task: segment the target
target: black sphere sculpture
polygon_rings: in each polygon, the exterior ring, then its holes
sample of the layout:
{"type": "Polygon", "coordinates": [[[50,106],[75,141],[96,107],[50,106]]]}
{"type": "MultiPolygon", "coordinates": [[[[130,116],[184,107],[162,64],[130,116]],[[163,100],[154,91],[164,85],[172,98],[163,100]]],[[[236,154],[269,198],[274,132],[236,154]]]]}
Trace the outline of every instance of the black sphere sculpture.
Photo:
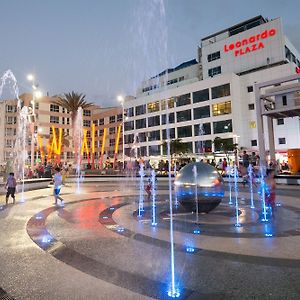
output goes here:
{"type": "Polygon", "coordinates": [[[200,162],[195,162],[187,165],[180,170],[177,175],[174,182],[175,186],[175,192],[178,200],[182,206],[189,210],[196,211],[196,202],[198,206],[198,212],[207,213],[212,210],[219,205],[222,200],[224,196],[224,191],[223,180],[216,168],[208,164],[200,162]]]}

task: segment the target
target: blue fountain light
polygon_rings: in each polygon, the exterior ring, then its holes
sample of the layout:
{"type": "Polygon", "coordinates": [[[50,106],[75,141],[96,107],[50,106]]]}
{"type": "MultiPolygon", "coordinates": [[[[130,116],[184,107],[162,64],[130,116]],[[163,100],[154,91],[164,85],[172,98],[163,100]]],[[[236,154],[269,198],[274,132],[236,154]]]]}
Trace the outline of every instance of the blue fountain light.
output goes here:
{"type": "Polygon", "coordinates": [[[261,196],[263,208],[263,217],[262,221],[264,222],[269,220],[267,218],[266,205],[266,192],[268,188],[266,183],[265,180],[265,167],[261,166],[260,169],[261,176],[260,180],[261,186],[261,196]]]}
{"type": "Polygon", "coordinates": [[[141,217],[144,210],[144,192],[145,188],[144,183],[144,175],[145,177],[144,168],[144,164],[142,163],[140,163],[140,168],[139,173],[140,177],[139,192],[139,201],[138,212],[138,216],[141,217]]]}
{"type": "Polygon", "coordinates": [[[186,247],[186,252],[190,253],[194,253],[195,252],[195,248],[193,247],[186,247]]]}
{"type": "Polygon", "coordinates": [[[235,199],[236,216],[236,222],[235,226],[238,227],[240,227],[239,216],[239,210],[238,193],[238,170],[236,164],[234,167],[234,183],[235,199]]]}
{"type": "Polygon", "coordinates": [[[277,202],[279,203],[276,203],[277,208],[278,207],[281,207],[281,203],[277,202]]]}
{"type": "Polygon", "coordinates": [[[271,233],[265,233],[265,236],[268,237],[273,237],[273,234],[271,233]]]}
{"type": "Polygon", "coordinates": [[[180,291],[177,289],[173,290],[175,291],[169,290],[168,292],[168,296],[172,298],[179,298],[180,296],[180,291]]]}
{"type": "Polygon", "coordinates": [[[125,230],[126,229],[122,227],[118,227],[117,232],[124,232],[125,230]]]}
{"type": "Polygon", "coordinates": [[[151,185],[152,203],[152,220],[151,224],[152,226],[156,226],[157,225],[156,216],[156,176],[155,171],[156,170],[152,169],[151,174],[151,185]]]}
{"type": "Polygon", "coordinates": [[[197,234],[201,234],[201,233],[200,229],[196,229],[192,231],[194,232],[192,233],[197,234]]]}

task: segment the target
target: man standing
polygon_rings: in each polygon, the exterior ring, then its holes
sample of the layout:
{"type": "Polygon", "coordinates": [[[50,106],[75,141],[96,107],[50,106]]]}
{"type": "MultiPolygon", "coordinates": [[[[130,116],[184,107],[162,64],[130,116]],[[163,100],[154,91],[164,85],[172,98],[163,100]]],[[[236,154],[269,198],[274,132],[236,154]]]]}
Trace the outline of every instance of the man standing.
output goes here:
{"type": "Polygon", "coordinates": [[[242,157],[243,165],[245,168],[248,168],[249,164],[249,156],[245,150],[244,149],[242,157]]]}
{"type": "Polygon", "coordinates": [[[9,176],[6,183],[5,188],[7,188],[6,199],[6,206],[8,203],[8,201],[10,194],[13,199],[13,204],[15,204],[15,198],[16,184],[17,186],[16,179],[14,177],[14,173],[9,173],[9,176]]]}
{"type": "Polygon", "coordinates": [[[61,202],[61,206],[63,207],[64,205],[64,201],[60,196],[60,192],[62,184],[62,175],[60,173],[60,168],[58,167],[56,167],[54,171],[53,181],[54,183],[54,188],[53,193],[55,200],[55,205],[57,205],[57,200],[58,198],[61,202]]]}

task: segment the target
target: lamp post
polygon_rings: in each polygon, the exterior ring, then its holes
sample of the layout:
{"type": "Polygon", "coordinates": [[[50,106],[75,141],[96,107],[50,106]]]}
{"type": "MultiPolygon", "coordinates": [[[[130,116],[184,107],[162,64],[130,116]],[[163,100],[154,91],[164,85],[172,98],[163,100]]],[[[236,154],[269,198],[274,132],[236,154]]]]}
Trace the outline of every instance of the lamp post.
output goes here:
{"type": "Polygon", "coordinates": [[[35,142],[34,144],[35,138],[35,134],[34,129],[36,121],[35,108],[35,103],[36,99],[38,99],[42,97],[41,91],[37,90],[38,86],[35,82],[35,79],[33,75],[31,74],[30,73],[27,77],[28,80],[32,83],[32,87],[33,91],[31,103],[32,105],[32,129],[31,148],[31,168],[33,171],[34,165],[34,150],[35,142]]]}
{"type": "Polygon", "coordinates": [[[125,138],[124,123],[125,119],[124,110],[124,102],[125,100],[123,96],[121,95],[120,94],[117,98],[117,100],[121,103],[122,107],[122,156],[123,168],[124,171],[125,167],[125,141],[124,136],[125,138]]]}

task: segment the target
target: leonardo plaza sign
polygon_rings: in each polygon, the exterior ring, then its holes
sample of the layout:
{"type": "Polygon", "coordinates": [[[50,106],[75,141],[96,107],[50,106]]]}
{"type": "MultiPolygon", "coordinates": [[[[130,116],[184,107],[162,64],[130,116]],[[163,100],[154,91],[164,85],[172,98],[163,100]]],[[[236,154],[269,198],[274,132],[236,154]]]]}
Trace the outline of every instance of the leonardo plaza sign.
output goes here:
{"type": "Polygon", "coordinates": [[[271,28],[271,29],[264,30],[264,31],[260,33],[241,40],[238,40],[232,43],[224,45],[224,52],[234,51],[233,52],[235,57],[236,56],[241,56],[246,54],[252,52],[265,48],[265,43],[264,45],[265,40],[266,40],[276,35],[277,32],[275,28],[271,28]]]}

